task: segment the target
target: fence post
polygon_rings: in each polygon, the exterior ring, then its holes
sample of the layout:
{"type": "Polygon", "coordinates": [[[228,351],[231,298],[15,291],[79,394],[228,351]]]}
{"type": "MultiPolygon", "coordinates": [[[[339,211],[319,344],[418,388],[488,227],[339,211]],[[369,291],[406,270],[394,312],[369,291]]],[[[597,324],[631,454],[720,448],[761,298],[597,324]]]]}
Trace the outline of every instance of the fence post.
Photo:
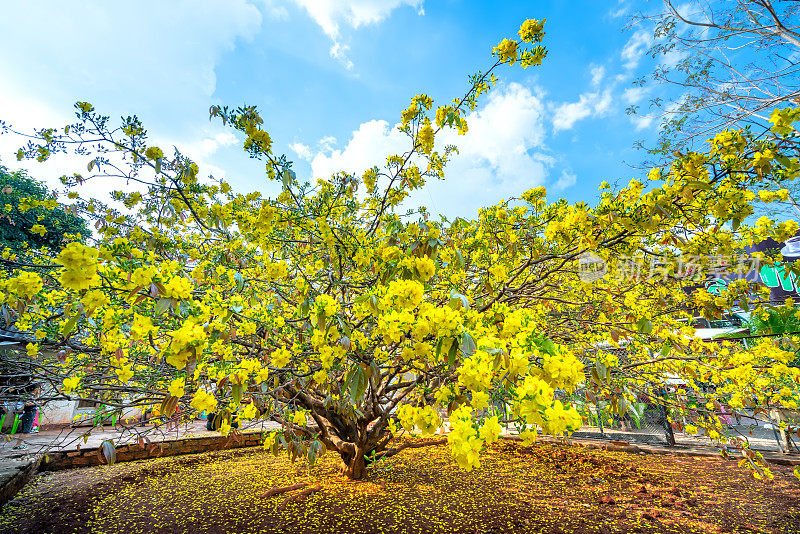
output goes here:
{"type": "Polygon", "coordinates": [[[659,407],[662,418],[662,422],[664,429],[666,442],[669,447],[674,447],[676,444],[672,427],[668,419],[668,415],[665,404],[666,401],[663,388],[656,391],[656,393],[659,407]]]}
{"type": "Polygon", "coordinates": [[[772,428],[774,436],[782,452],[785,453],[789,451],[789,443],[786,432],[780,427],[781,416],[779,410],[772,408],[768,414],[770,421],[770,425],[772,428]]]}
{"type": "Polygon", "coordinates": [[[602,418],[601,408],[599,399],[598,398],[596,405],[598,421],[598,423],[601,435],[604,435],[604,430],[602,418]]]}

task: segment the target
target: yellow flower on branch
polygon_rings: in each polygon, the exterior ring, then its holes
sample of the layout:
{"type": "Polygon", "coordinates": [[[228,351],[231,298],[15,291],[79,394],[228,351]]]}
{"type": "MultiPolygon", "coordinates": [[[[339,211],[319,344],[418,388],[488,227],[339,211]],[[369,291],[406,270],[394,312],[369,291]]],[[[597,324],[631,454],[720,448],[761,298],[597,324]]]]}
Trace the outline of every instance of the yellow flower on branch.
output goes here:
{"type": "Polygon", "coordinates": [[[37,234],[42,237],[47,233],[47,230],[43,225],[39,224],[34,224],[30,229],[31,233],[37,234]]]}

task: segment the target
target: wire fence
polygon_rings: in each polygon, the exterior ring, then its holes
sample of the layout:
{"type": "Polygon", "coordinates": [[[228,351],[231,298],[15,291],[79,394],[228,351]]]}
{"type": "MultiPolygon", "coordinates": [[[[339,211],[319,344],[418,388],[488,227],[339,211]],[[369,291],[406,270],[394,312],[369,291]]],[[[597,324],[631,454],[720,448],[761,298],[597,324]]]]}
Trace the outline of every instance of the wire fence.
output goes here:
{"type": "Polygon", "coordinates": [[[589,438],[631,442],[657,446],[680,447],[721,445],[733,449],[743,446],[760,451],[791,453],[800,453],[800,441],[797,414],[787,414],[775,411],[725,410],[718,414],[721,426],[718,430],[724,441],[712,440],[701,429],[697,435],[684,432],[685,425],[691,422],[671,408],[669,400],[662,402],[658,395],[646,396],[635,403],[626,402],[626,409],[615,409],[612,403],[590,399],[586,392],[580,392],[570,399],[582,412],[586,424],[572,435],[576,438],[589,438]]]}

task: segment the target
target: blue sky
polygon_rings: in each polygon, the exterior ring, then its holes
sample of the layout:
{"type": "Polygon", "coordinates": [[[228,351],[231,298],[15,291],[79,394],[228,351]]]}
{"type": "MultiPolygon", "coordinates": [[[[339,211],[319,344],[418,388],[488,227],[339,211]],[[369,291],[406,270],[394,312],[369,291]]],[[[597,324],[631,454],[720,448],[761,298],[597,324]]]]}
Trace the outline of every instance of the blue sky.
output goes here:
{"type": "MultiPolygon", "coordinates": [[[[229,179],[238,190],[277,191],[276,185],[267,183],[262,167],[246,157],[237,138],[221,125],[207,121],[210,104],[257,105],[279,151],[291,158],[300,177],[319,177],[336,170],[360,171],[403,149],[405,140],[393,128],[413,94],[425,92],[441,104],[465,92],[468,74],[491,64],[490,49],[504,37],[512,37],[525,18],[547,18],[545,43],[550,53],[540,68],[500,70],[501,83],[471,117],[469,135],[453,139],[462,147],[444,182],[429,184],[417,201],[448,215],[472,216],[478,208],[538,185],[548,186],[549,196],[593,203],[599,182],[625,180],[643,173],[631,167],[646,157],[632,147],[636,140],[654,140],[659,120],[626,116],[625,109],[632,104],[647,106],[648,93],[634,88],[630,82],[653,69],[652,60],[645,53],[649,40],[646,29],[623,30],[631,10],[657,8],[652,2],[629,0],[570,0],[503,2],[392,0],[193,0],[167,2],[19,2],[5,6],[0,31],[0,118],[21,131],[70,121],[73,101],[86,99],[112,118],[135,113],[142,118],[154,142],[166,147],[174,144],[201,163],[206,172],[229,179]]],[[[25,164],[32,174],[55,185],[55,178],[79,163],[62,157],[52,165],[25,164]]],[[[19,165],[12,156],[21,139],[3,135],[0,139],[0,160],[12,169],[19,165]]]]}

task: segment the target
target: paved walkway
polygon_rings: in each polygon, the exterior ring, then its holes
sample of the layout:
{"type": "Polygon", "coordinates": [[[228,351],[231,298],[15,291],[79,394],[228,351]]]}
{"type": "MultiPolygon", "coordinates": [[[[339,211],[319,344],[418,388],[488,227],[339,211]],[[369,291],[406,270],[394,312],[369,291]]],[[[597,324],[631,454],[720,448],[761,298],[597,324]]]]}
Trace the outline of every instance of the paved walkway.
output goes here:
{"type": "MultiPolygon", "coordinates": [[[[586,427],[582,428],[572,436],[576,439],[586,438],[620,440],[658,446],[666,446],[665,436],[663,431],[658,432],[639,430],[603,429],[602,433],[599,427],[586,427]]],[[[751,448],[760,451],[783,452],[775,438],[771,428],[760,427],[754,428],[746,426],[734,426],[729,428],[728,435],[739,436],[749,442],[751,448]]],[[[687,447],[715,447],[708,437],[674,432],[676,445],[687,447]]],[[[796,438],[794,443],[800,445],[796,438]]]]}

